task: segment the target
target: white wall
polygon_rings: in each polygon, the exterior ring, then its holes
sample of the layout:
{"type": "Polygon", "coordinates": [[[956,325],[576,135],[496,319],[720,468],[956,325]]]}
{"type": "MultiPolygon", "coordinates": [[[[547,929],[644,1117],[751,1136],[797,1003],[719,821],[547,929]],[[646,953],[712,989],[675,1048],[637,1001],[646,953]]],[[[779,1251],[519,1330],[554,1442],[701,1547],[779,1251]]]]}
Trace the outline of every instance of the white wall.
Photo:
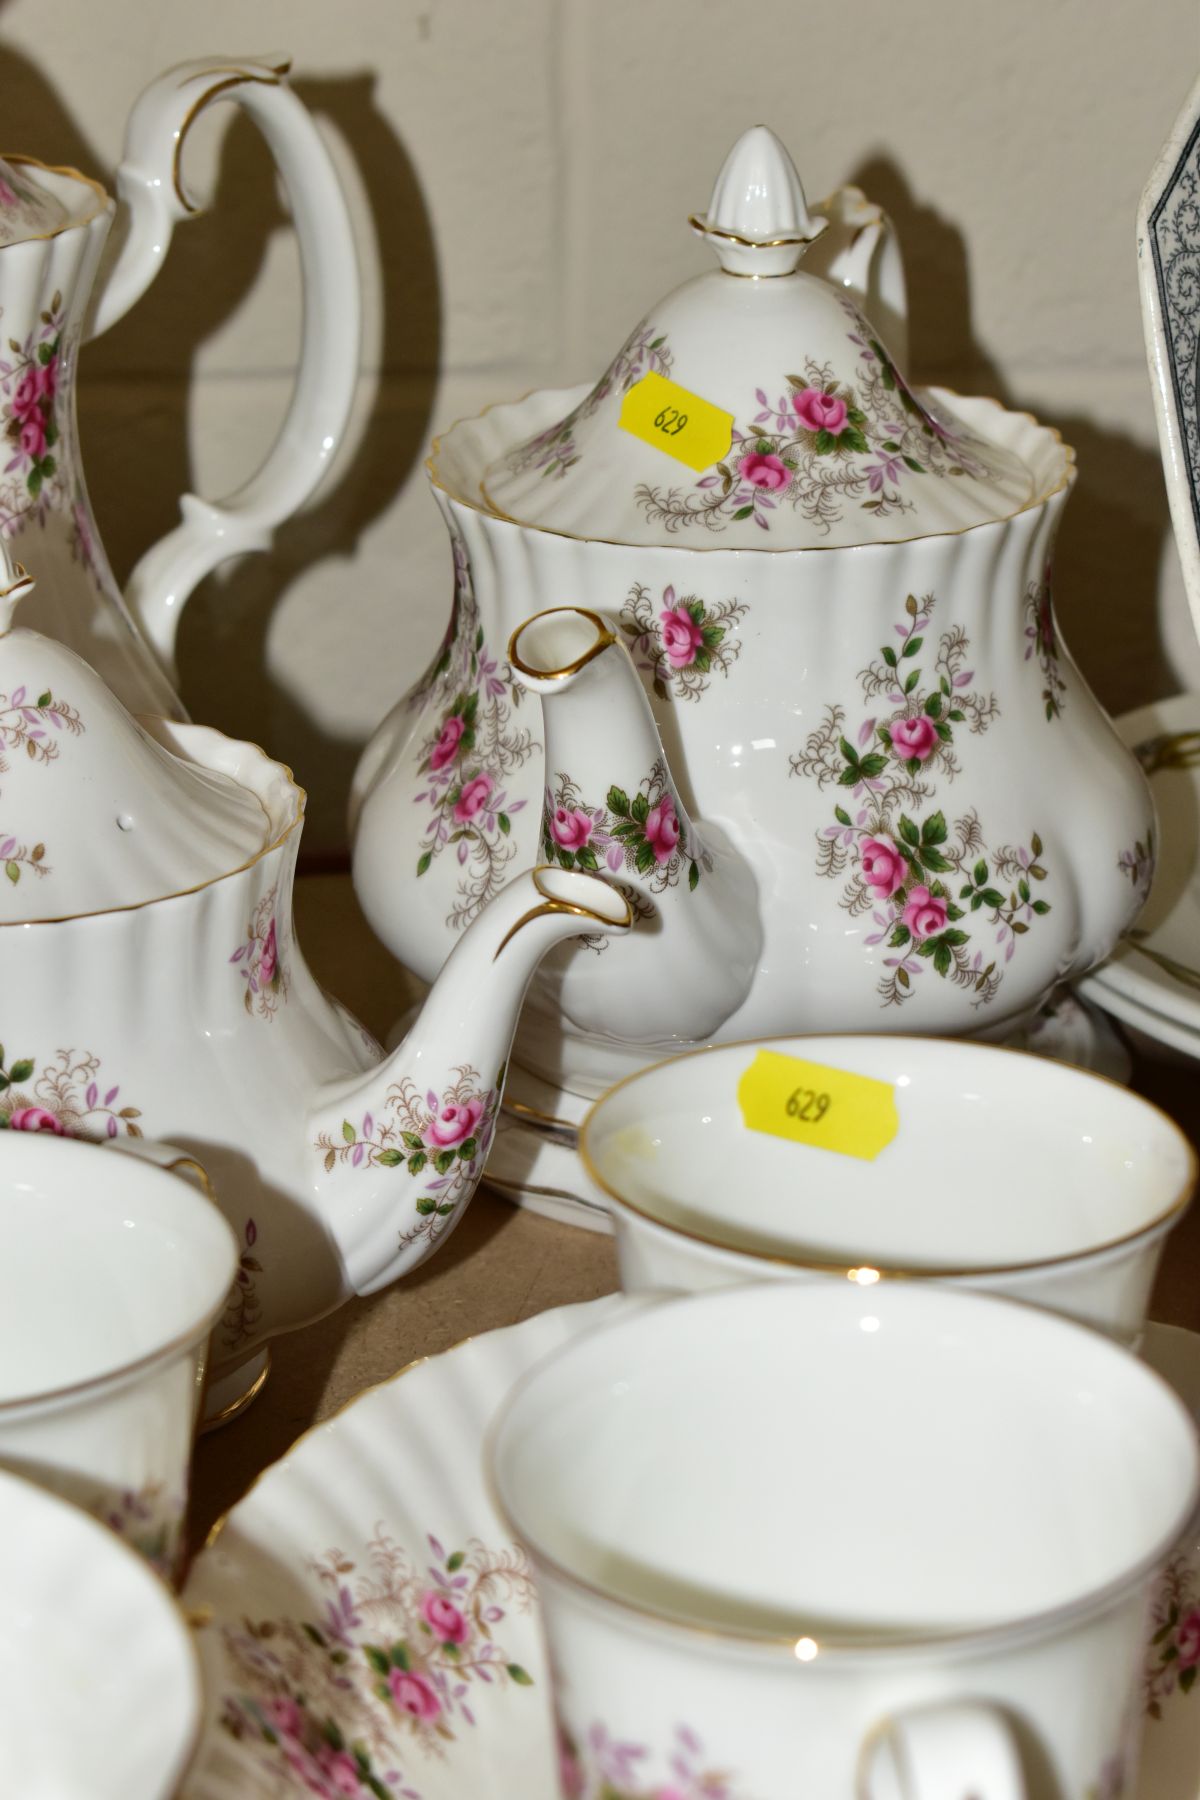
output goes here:
{"type": "MultiPolygon", "coordinates": [[[[0,0],[1,144],[108,178],[119,156],[126,107],[163,66],[201,53],[291,50],[296,88],[316,112],[352,196],[369,296],[355,441],[325,490],[270,554],[213,579],[193,598],[180,638],[184,694],[195,716],[258,740],[292,764],[312,795],[307,850],[336,850],[356,746],[422,666],[441,632],[449,601],[448,554],[420,464],[430,431],[493,399],[598,373],[637,315],[709,257],[685,229],[736,134],[763,119],[791,146],[812,199],[852,177],[893,213],[905,246],[913,314],[912,373],[1038,412],[1077,446],[1082,472],[1059,545],[1058,590],[1066,636],[1102,697],[1116,712],[1179,684],[1161,651],[1155,598],[1164,591],[1170,631],[1186,643],[1141,341],[1132,228],[1140,188],[1200,62],[1197,0],[917,0],[819,5],[797,0],[209,0],[0,0]]],[[[89,485],[117,575],[174,519],[179,488],[228,489],[253,468],[283,412],[298,327],[295,257],[264,150],[245,121],[218,107],[189,142],[189,177],[214,206],[179,233],[166,273],[133,314],[85,354],[81,411],[89,485]]]]}

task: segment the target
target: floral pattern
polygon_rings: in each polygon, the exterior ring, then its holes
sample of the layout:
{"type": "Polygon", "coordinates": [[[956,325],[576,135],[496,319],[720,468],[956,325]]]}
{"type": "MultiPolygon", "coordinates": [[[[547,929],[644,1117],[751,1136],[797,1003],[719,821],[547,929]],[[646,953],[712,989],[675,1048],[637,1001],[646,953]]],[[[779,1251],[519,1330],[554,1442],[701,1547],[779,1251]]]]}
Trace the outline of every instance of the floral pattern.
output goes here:
{"type": "Polygon", "coordinates": [[[43,517],[60,475],[57,399],[60,387],[63,322],[63,297],[57,291],[23,342],[10,337],[6,355],[0,357],[0,423],[9,452],[0,480],[0,528],[7,534],[19,529],[29,516],[43,517]]]}
{"type": "Polygon", "coordinates": [[[389,1088],[387,1117],[378,1119],[368,1111],[358,1125],[345,1118],[338,1134],[320,1132],[315,1144],[328,1173],[341,1161],[355,1168],[404,1168],[410,1176],[420,1177],[415,1200],[416,1222],[399,1237],[402,1248],[423,1241],[431,1245],[443,1234],[462,1202],[470,1198],[491,1145],[505,1072],[501,1067],[491,1088],[483,1089],[478,1071],[465,1064],[454,1071],[457,1078],[439,1097],[431,1088],[422,1097],[408,1077],[389,1088]]]}
{"type": "MultiPolygon", "coordinates": [[[[437,722],[421,746],[419,768],[424,784],[413,803],[427,808],[430,814],[416,865],[417,877],[425,875],[441,852],[453,845],[462,874],[447,925],[458,930],[470,924],[506,882],[505,869],[518,849],[511,837],[512,817],[526,805],[524,798],[510,799],[506,787],[513,773],[532,757],[535,747],[531,731],[515,726],[513,715],[525,694],[513,681],[509,664],[501,664],[489,651],[478,616],[465,548],[456,537],[453,545],[456,576],[455,602],[450,631],[433,674],[437,722]]],[[[421,704],[431,703],[427,689],[421,704]]]]}
{"type": "Polygon", "coordinates": [[[121,1537],[168,1582],[177,1575],[185,1509],[183,1495],[170,1493],[161,1481],[149,1481],[137,1490],[98,1498],[86,1509],[121,1537]]]}
{"type": "Polygon", "coordinates": [[[987,475],[984,443],[957,427],[933,400],[917,400],[855,306],[841,301],[854,329],[846,334],[857,352],[856,383],[838,381],[832,364],[806,359],[803,373],[785,376],[788,392],[772,400],[764,388],[756,389],[757,411],[745,429],[734,424],[729,455],[696,481],[693,492],[639,484],[635,497],[646,517],[672,534],[697,525],[713,533],[748,519],[767,532],[779,507],[785,503],[826,536],[851,502],[881,517],[915,510],[905,491],[915,478],[987,475]]]}
{"type": "Polygon", "coordinates": [[[273,885],[260,901],[247,925],[245,940],[229,958],[230,964],[239,965],[239,974],[245,982],[243,996],[246,1012],[269,1020],[273,1019],[281,1004],[286,1002],[290,986],[290,978],[280,951],[277,915],[277,885],[273,885]]]}
{"type": "Polygon", "coordinates": [[[732,1775],[709,1767],[700,1737],[688,1727],[678,1726],[668,1757],[666,1778],[651,1777],[646,1766],[652,1754],[645,1746],[616,1740],[603,1725],[592,1725],[581,1748],[560,1725],[560,1784],[565,1800],[738,1800],[732,1775]]]}
{"type": "Polygon", "coordinates": [[[580,458],[574,438],[577,426],[592,415],[612,391],[623,397],[648,371],[669,376],[674,361],[665,336],[644,320],[632,333],[595,386],[565,418],[520,445],[505,457],[505,467],[511,475],[519,474],[530,468],[539,469],[544,477],[561,479],[580,458]]]}
{"type": "Polygon", "coordinates": [[[102,1085],[100,1078],[101,1059],[89,1052],[64,1049],[39,1073],[31,1091],[26,1087],[35,1075],[36,1061],[28,1056],[8,1062],[0,1045],[0,1128],[88,1139],[113,1138],[123,1134],[138,1139],[144,1133],[136,1121],[142,1116],[139,1108],[128,1105],[118,1108],[119,1085],[102,1085]]]}
{"type": "Polygon", "coordinates": [[[1144,1710],[1151,1719],[1161,1720],[1164,1701],[1176,1690],[1190,1695],[1200,1671],[1200,1603],[1195,1566],[1189,1552],[1178,1552],[1169,1560],[1161,1575],[1151,1612],[1151,1635],[1148,1642],[1143,1669],[1144,1710]]]}
{"type": "Polygon", "coordinates": [[[714,670],[727,677],[741,650],[740,641],[730,633],[750,609],[736,598],[710,605],[694,595],[678,597],[672,584],[664,588],[657,603],[643,584],[633,585],[618,619],[622,630],[630,639],[630,650],[638,667],[650,675],[654,693],[665,702],[671,695],[682,700],[698,700],[707,689],[714,670]]]}
{"type": "Polygon", "coordinates": [[[791,761],[791,772],[846,791],[846,804],[833,806],[834,822],[817,832],[817,874],[846,881],[839,904],[854,917],[870,912],[875,929],[862,940],[867,947],[887,943],[879,989],[883,1005],[900,1005],[913,996],[915,980],[928,969],[972,992],[975,1007],[993,1000],[1020,938],[1052,907],[1034,888],[1048,879],[1041,838],[1033,831],[1028,844],[988,850],[974,808],[950,824],[943,809],[929,811],[940,778],[950,784],[960,772],[955,733],[983,734],[1000,712],[994,695],[974,689],[967,635],[956,623],[943,630],[933,651],[926,638],[937,603],[932,593],[920,600],[909,594],[895,644],[886,644],[860,677],[865,699],[880,709],[863,719],[851,743],[843,707],[834,704],[791,761]],[[986,949],[977,942],[982,924],[991,928],[986,949]]]}
{"type": "MultiPolygon", "coordinates": [[[[67,702],[56,700],[48,689],[33,698],[23,684],[8,694],[0,694],[0,776],[9,771],[11,755],[23,752],[34,763],[50,764],[58,757],[60,747],[55,734],[80,735],[85,728],[77,710],[67,702]]],[[[51,872],[46,859],[46,846],[43,842],[24,843],[0,829],[0,865],[7,880],[15,886],[19,884],[24,873],[43,878],[51,872]]]]}
{"type": "Polygon", "coordinates": [[[237,1272],[218,1329],[222,1350],[233,1351],[253,1339],[261,1320],[262,1310],[258,1297],[256,1277],[263,1273],[263,1266],[255,1251],[258,1235],[257,1225],[252,1217],[245,1222],[237,1272]]]}
{"type": "Polygon", "coordinates": [[[240,1689],[224,1696],[221,1725],[233,1738],[259,1748],[264,1769],[284,1767],[319,1796],[375,1795],[378,1800],[420,1800],[408,1771],[417,1758],[442,1756],[463,1727],[473,1728],[484,1691],[532,1687],[532,1678],[497,1641],[510,1608],[528,1614],[535,1598],[531,1574],[520,1548],[492,1550],[476,1538],[450,1553],[432,1533],[418,1558],[392,1538],[381,1523],[358,1563],[335,1548],[310,1563],[328,1597],[320,1619],[282,1618],[223,1626],[224,1643],[240,1689]]]}
{"type": "Polygon", "coordinates": [[[1041,582],[1030,582],[1024,597],[1024,635],[1026,642],[1024,658],[1027,662],[1036,657],[1044,683],[1042,696],[1047,722],[1062,715],[1068,690],[1059,665],[1059,648],[1053,612],[1050,565],[1047,565],[1041,582]]]}
{"type": "Polygon", "coordinates": [[[543,817],[543,848],[547,860],[566,869],[599,870],[602,860],[610,874],[625,872],[638,876],[639,885],[653,893],[662,893],[685,877],[690,890],[697,888],[703,870],[711,870],[712,857],[695,841],[669,781],[664,760],[659,759],[631,797],[616,785],[609,788],[605,806],[587,804],[577,784],[566,773],[557,774],[555,788],[547,788],[543,817]]]}
{"type": "Polygon", "coordinates": [[[1147,831],[1145,842],[1135,840],[1134,845],[1121,851],[1117,860],[1118,871],[1131,882],[1139,909],[1148,897],[1156,866],[1156,851],[1154,841],[1154,828],[1152,824],[1147,831]]]}

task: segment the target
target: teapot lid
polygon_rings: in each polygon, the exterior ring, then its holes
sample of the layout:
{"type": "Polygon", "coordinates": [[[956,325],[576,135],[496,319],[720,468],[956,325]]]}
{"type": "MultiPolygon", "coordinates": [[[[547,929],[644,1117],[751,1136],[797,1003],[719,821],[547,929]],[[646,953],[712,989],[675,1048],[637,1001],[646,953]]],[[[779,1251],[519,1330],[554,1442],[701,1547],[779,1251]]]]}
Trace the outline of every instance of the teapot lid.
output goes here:
{"type": "Polygon", "coordinates": [[[0,544],[0,923],[43,921],[129,907],[194,889],[247,864],[267,847],[272,834],[261,800],[226,774],[184,760],[159,744],[136,722],[87,663],[56,641],[13,625],[14,608],[34,584],[0,544]]]}
{"type": "Polygon", "coordinates": [[[68,221],[68,210],[60,198],[36,179],[38,164],[13,156],[0,159],[0,246],[29,239],[50,236],[63,228],[68,221]]]}
{"type": "Polygon", "coordinates": [[[719,174],[707,212],[689,221],[720,264],[672,292],[640,322],[597,383],[561,420],[503,452],[483,473],[482,496],[489,509],[516,522],[570,535],[636,544],[769,549],[845,546],[957,531],[1019,511],[1039,495],[1033,473],[1019,457],[965,424],[944,402],[909,387],[875,328],[847,293],[803,268],[804,254],[828,223],[810,213],[796,169],[781,142],[760,125],[741,136],[719,174]]]}

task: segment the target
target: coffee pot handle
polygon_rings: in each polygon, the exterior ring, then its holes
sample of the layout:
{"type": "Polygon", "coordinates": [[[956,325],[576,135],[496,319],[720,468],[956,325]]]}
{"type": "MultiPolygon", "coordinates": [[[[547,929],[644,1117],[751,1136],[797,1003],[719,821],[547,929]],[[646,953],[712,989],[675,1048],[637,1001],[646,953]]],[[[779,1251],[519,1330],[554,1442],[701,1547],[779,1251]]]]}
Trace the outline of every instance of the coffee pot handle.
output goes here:
{"type": "Polygon", "coordinates": [[[975,1800],[1027,1800],[1027,1792],[1012,1728],[998,1709],[981,1702],[954,1702],[919,1707],[890,1716],[870,1733],[863,1748],[858,1788],[860,1800],[975,1800]]]}
{"type": "Polygon", "coordinates": [[[142,556],[128,580],[125,599],[173,681],[174,643],[183,603],[200,580],[229,557],[270,547],[274,530],[303,504],[332,463],[347,424],[357,373],[361,323],[361,292],[356,254],[346,202],[331,159],[308,110],[286,84],[287,58],[213,59],[180,64],[146,87],[131,112],[117,181],[120,198],[128,210],[128,233],[94,305],[89,334],[98,335],[118,320],[143,293],[164,264],[174,225],[198,212],[183,178],[182,159],[190,127],[207,107],[223,100],[236,103],[253,119],[268,143],[286,187],[299,246],[304,289],[301,353],[290,408],[274,445],[263,464],[245,485],[218,503],[183,494],[180,524],[142,556]]]}

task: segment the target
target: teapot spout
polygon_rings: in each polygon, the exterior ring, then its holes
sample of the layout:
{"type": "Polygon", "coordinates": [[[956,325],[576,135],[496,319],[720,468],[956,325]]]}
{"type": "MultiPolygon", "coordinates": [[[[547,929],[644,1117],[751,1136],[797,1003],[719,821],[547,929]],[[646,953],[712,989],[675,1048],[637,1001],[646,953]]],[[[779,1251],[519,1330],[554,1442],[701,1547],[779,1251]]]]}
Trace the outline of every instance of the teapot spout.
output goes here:
{"type": "Polygon", "coordinates": [[[547,778],[542,826],[542,853],[564,871],[584,869],[605,874],[627,893],[640,924],[634,937],[611,956],[556,958],[553,1003],[579,1030],[664,1049],[705,1041],[736,1011],[750,990],[762,945],[757,889],[752,873],[715,824],[695,825],[679,793],[648,698],[629,653],[602,616],[585,609],[565,608],[539,613],[517,628],[508,649],[515,680],[542,696],[547,778]]]}
{"type": "Polygon", "coordinates": [[[404,1042],[369,1073],[324,1088],[310,1118],[310,1140],[319,1157],[318,1203],[340,1253],[350,1288],[363,1295],[375,1292],[412,1268],[458,1223],[482,1175],[502,1098],[508,1054],[526,988],[541,959],[561,940],[582,934],[620,935],[634,922],[631,908],[622,894],[591,874],[540,866],[517,878],[491,901],[453,950],[404,1042]]]}

